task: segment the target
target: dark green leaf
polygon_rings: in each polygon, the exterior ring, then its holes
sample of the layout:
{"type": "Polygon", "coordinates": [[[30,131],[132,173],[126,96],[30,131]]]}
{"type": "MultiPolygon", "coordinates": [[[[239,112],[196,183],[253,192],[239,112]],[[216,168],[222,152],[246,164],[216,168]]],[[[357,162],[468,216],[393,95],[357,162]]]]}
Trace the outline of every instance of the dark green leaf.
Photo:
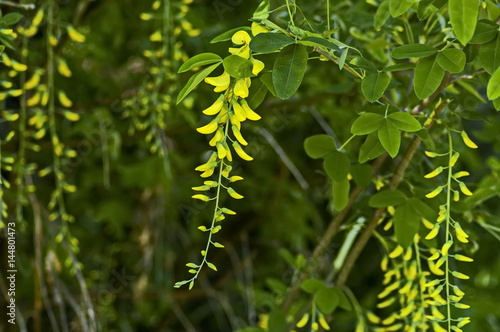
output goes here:
{"type": "Polygon", "coordinates": [[[378,131],[377,131],[380,142],[384,148],[389,154],[393,158],[398,154],[401,142],[401,135],[399,130],[392,125],[392,123],[387,120],[382,123],[382,125],[378,131]]]}
{"type": "Polygon", "coordinates": [[[408,132],[414,132],[419,131],[422,127],[420,123],[410,114],[405,112],[395,112],[388,115],[388,119],[393,126],[400,130],[408,132]]]}
{"type": "Polygon", "coordinates": [[[310,294],[314,294],[315,293],[319,290],[327,287],[325,283],[323,281],[316,279],[312,278],[304,281],[301,285],[301,289],[310,294]]]}
{"type": "Polygon", "coordinates": [[[201,81],[217,68],[220,64],[221,63],[217,63],[215,64],[210,66],[196,73],[189,79],[187,83],[179,93],[176,102],[178,104],[194,89],[198,86],[201,81]]]}
{"type": "Polygon", "coordinates": [[[355,135],[366,135],[376,131],[380,128],[385,118],[381,115],[373,113],[362,113],[354,122],[351,127],[351,133],[355,135]]]}
{"type": "Polygon", "coordinates": [[[336,210],[340,211],[344,209],[348,202],[350,186],[350,182],[346,178],[346,180],[339,182],[332,182],[332,186],[333,204],[336,210]]]}
{"type": "Polygon", "coordinates": [[[479,57],[484,68],[489,74],[493,74],[498,67],[500,67],[500,38],[497,33],[497,37],[493,40],[481,46],[479,50],[479,57]]]}
{"type": "Polygon", "coordinates": [[[351,166],[350,173],[352,176],[357,185],[361,187],[365,187],[369,185],[371,183],[372,179],[372,170],[371,166],[364,164],[366,165],[357,165],[351,166]]]}
{"type": "Polygon", "coordinates": [[[360,163],[364,163],[369,160],[371,160],[379,156],[385,152],[385,151],[380,142],[378,138],[377,133],[373,133],[368,135],[365,141],[361,146],[358,160],[360,163]]]}
{"type": "Polygon", "coordinates": [[[309,46],[316,47],[314,46],[326,47],[331,50],[338,51],[339,47],[326,39],[321,38],[317,37],[306,37],[300,40],[299,39],[299,43],[305,45],[305,46],[309,46]]]}
{"type": "Polygon", "coordinates": [[[496,70],[490,79],[487,86],[487,93],[488,99],[493,100],[500,98],[500,67],[496,69],[496,70]]]}
{"type": "Polygon", "coordinates": [[[243,30],[249,32],[251,31],[251,28],[247,26],[242,27],[236,28],[235,28],[225,32],[217,36],[210,41],[210,43],[214,43],[226,41],[231,40],[232,36],[237,32],[243,30]]]}
{"type": "Polygon", "coordinates": [[[282,332],[286,332],[287,330],[287,325],[286,318],[284,314],[281,310],[277,309],[270,314],[269,317],[268,327],[269,331],[282,332]]]}
{"type": "Polygon", "coordinates": [[[412,5],[415,1],[413,0],[389,0],[389,5],[390,13],[392,17],[397,17],[408,11],[408,10],[412,5]]]}
{"type": "Polygon", "coordinates": [[[336,147],[334,139],[331,136],[322,134],[324,135],[317,135],[309,137],[304,141],[304,148],[308,156],[314,159],[321,158],[325,156],[333,151],[336,151],[336,147]]]}
{"type": "Polygon", "coordinates": [[[443,69],[438,64],[435,57],[429,57],[420,59],[415,69],[414,80],[414,89],[415,93],[419,99],[424,99],[428,97],[437,90],[441,83],[445,73],[443,69]]]}
{"type": "Polygon", "coordinates": [[[474,34],[470,42],[472,44],[484,44],[490,41],[496,37],[498,32],[498,28],[497,25],[490,21],[484,20],[480,20],[477,24],[474,34]]]}
{"type": "Polygon", "coordinates": [[[396,208],[393,221],[394,221],[395,233],[397,241],[403,248],[407,248],[408,246],[412,244],[414,237],[418,232],[420,223],[420,219],[419,215],[415,213],[412,207],[409,202],[405,202],[396,208]]]}
{"type": "Polygon", "coordinates": [[[198,67],[218,62],[220,62],[223,60],[218,55],[211,53],[203,53],[193,57],[188,60],[183,64],[181,66],[178,71],[178,73],[182,73],[198,67]]]}
{"type": "Polygon", "coordinates": [[[479,11],[479,1],[473,0],[448,0],[448,10],[452,27],[456,37],[465,46],[471,39],[474,33],[477,22],[478,15],[479,11]]]}
{"type": "Polygon", "coordinates": [[[299,44],[294,44],[286,47],[281,51],[276,59],[272,72],[273,84],[278,96],[283,99],[290,98],[298,89],[302,81],[306,69],[308,58],[308,53],[305,47],[299,44]]]}
{"type": "Polygon", "coordinates": [[[445,70],[452,73],[458,73],[463,71],[465,65],[466,59],[466,55],[462,50],[456,49],[447,49],[438,53],[436,60],[441,67],[445,70]]]}
{"type": "Polygon", "coordinates": [[[397,59],[412,58],[416,58],[427,57],[436,53],[437,49],[429,45],[423,44],[407,44],[395,48],[391,53],[392,57],[397,59]]]}
{"type": "Polygon", "coordinates": [[[267,94],[268,90],[265,84],[260,80],[253,80],[251,85],[249,89],[249,96],[247,99],[247,101],[251,109],[254,110],[263,102],[267,94]]]}
{"type": "Polygon", "coordinates": [[[252,72],[253,66],[251,61],[237,55],[230,55],[225,58],[223,62],[224,68],[227,73],[232,77],[239,79],[254,76],[252,72]]]}
{"type": "Polygon", "coordinates": [[[327,174],[333,182],[339,182],[344,181],[347,177],[349,173],[350,167],[350,161],[347,155],[344,153],[336,151],[333,151],[326,155],[324,161],[323,166],[327,174]]]}
{"type": "Polygon", "coordinates": [[[338,305],[339,303],[339,298],[338,294],[336,290],[332,288],[324,288],[317,291],[314,296],[314,302],[320,311],[325,314],[331,314],[338,305]]]}
{"type": "Polygon", "coordinates": [[[261,33],[251,39],[250,43],[250,47],[253,52],[262,53],[271,53],[279,50],[288,45],[295,43],[295,39],[284,34],[280,33],[261,33]]]}
{"type": "Polygon", "coordinates": [[[362,81],[361,88],[362,92],[366,99],[370,102],[374,102],[378,100],[384,93],[390,82],[390,76],[383,72],[379,72],[375,73],[372,73],[365,76],[362,81]]]}
{"type": "Polygon", "coordinates": [[[407,199],[405,195],[399,190],[386,190],[377,193],[370,198],[369,203],[370,207],[378,208],[398,205],[402,203],[407,199]]]}

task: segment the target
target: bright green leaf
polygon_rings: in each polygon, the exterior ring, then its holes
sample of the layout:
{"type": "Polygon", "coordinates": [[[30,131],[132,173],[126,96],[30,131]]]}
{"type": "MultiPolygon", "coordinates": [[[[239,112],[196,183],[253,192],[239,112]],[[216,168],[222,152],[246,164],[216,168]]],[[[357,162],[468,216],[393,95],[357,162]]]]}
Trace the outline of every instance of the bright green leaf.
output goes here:
{"type": "Polygon", "coordinates": [[[274,87],[272,79],[272,74],[269,72],[261,75],[260,78],[261,81],[273,95],[273,96],[277,97],[277,94],[274,87]]]}
{"type": "Polygon", "coordinates": [[[178,73],[182,73],[198,67],[218,62],[220,62],[223,60],[218,55],[211,53],[203,53],[193,57],[188,60],[183,64],[181,66],[178,71],[178,73]]]}
{"type": "Polygon", "coordinates": [[[334,151],[326,155],[324,161],[323,166],[325,171],[332,181],[336,182],[340,182],[346,180],[350,170],[350,161],[347,155],[345,153],[334,151]]]}
{"type": "Polygon", "coordinates": [[[281,310],[278,309],[274,311],[269,315],[268,327],[268,331],[282,332],[286,332],[287,330],[287,323],[285,315],[281,310]]]}
{"type": "Polygon", "coordinates": [[[308,156],[314,159],[321,158],[335,150],[336,152],[336,145],[334,140],[331,136],[322,134],[323,135],[317,135],[306,138],[304,142],[304,148],[308,156]]]}
{"type": "Polygon", "coordinates": [[[479,0],[448,0],[448,10],[452,27],[455,34],[459,41],[465,46],[471,39],[474,33],[476,27],[479,10],[479,0]]]}
{"type": "Polygon", "coordinates": [[[378,130],[384,121],[384,117],[382,115],[373,113],[362,113],[353,123],[351,127],[351,133],[354,135],[365,135],[369,134],[378,130]]]}
{"type": "Polygon", "coordinates": [[[365,76],[362,81],[361,86],[362,93],[369,102],[374,102],[378,100],[383,95],[391,80],[389,75],[383,72],[378,72],[376,73],[372,73],[365,76]]]}
{"type": "Polygon", "coordinates": [[[215,64],[210,66],[196,73],[189,79],[187,83],[179,93],[176,102],[178,104],[193,90],[198,86],[201,81],[217,68],[220,64],[221,63],[217,63],[215,64]]]}
{"type": "Polygon", "coordinates": [[[493,100],[500,98],[500,67],[498,67],[490,79],[487,86],[487,93],[488,99],[493,100]]]}
{"type": "Polygon", "coordinates": [[[400,191],[398,190],[387,190],[376,193],[372,196],[369,201],[369,206],[371,207],[378,208],[398,205],[402,203],[407,199],[405,195],[400,191]]]}
{"type": "Polygon", "coordinates": [[[13,25],[17,23],[22,19],[23,15],[19,13],[15,12],[11,12],[13,13],[9,13],[4,16],[0,18],[0,23],[7,25],[13,25]]]}
{"type": "Polygon", "coordinates": [[[355,165],[351,166],[350,173],[352,176],[357,185],[361,187],[365,187],[369,185],[373,179],[372,174],[372,170],[371,166],[364,164],[366,165],[355,165]]]}
{"type": "Polygon", "coordinates": [[[429,45],[423,44],[408,44],[397,47],[392,50],[391,54],[393,58],[399,59],[412,58],[416,58],[427,57],[436,53],[437,49],[429,45]]]}
{"type": "Polygon", "coordinates": [[[420,123],[410,114],[406,112],[395,112],[388,115],[388,121],[395,127],[400,130],[408,132],[414,132],[419,131],[422,127],[420,123]]]}
{"type": "Polygon", "coordinates": [[[412,5],[415,1],[416,0],[389,0],[389,7],[390,13],[392,17],[397,17],[408,11],[408,10],[412,5]]]}
{"type": "Polygon", "coordinates": [[[466,59],[466,55],[462,50],[456,49],[447,49],[438,53],[436,60],[441,67],[445,70],[452,73],[458,73],[463,71],[465,65],[466,59]]]}
{"type": "Polygon", "coordinates": [[[263,20],[268,18],[269,16],[270,9],[269,0],[265,0],[261,2],[258,7],[255,11],[252,17],[252,19],[257,20],[263,20]]]}
{"type": "Polygon", "coordinates": [[[306,69],[308,58],[308,53],[305,47],[299,44],[295,44],[286,46],[278,55],[274,65],[272,74],[273,82],[277,94],[281,99],[286,99],[292,96],[298,89],[302,81],[306,69]]]}
{"type": "Polygon", "coordinates": [[[394,128],[393,124],[387,120],[382,123],[382,125],[377,132],[380,142],[384,148],[389,154],[393,158],[398,154],[401,142],[401,135],[399,130],[395,126],[394,128]]]}
{"type": "Polygon", "coordinates": [[[267,94],[268,90],[268,89],[264,83],[260,80],[253,80],[251,85],[249,89],[249,96],[247,99],[248,104],[252,110],[255,110],[264,100],[267,94]]]}
{"type": "Polygon", "coordinates": [[[437,90],[441,83],[444,77],[445,71],[438,64],[435,57],[429,57],[420,59],[415,69],[414,80],[414,89],[415,93],[419,99],[424,99],[428,97],[437,90]]]}

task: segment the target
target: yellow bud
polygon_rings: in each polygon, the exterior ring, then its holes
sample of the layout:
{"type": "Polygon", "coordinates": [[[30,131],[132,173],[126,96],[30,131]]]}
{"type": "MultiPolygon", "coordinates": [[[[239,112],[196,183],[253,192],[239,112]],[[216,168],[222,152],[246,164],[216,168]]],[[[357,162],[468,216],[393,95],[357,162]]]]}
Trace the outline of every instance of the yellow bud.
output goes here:
{"type": "Polygon", "coordinates": [[[40,73],[41,72],[37,71],[32,76],[25,84],[24,87],[26,90],[30,90],[34,88],[39,84],[40,80],[40,73]]]}
{"type": "Polygon", "coordinates": [[[298,323],[297,321],[296,327],[300,328],[304,327],[307,323],[309,319],[309,314],[307,313],[303,315],[301,319],[300,319],[298,323]]]}
{"type": "Polygon", "coordinates": [[[440,319],[445,319],[445,316],[435,307],[431,307],[432,315],[432,316],[437,318],[440,319]]]}
{"type": "Polygon", "coordinates": [[[73,122],[78,121],[80,119],[80,115],[77,113],[68,111],[64,111],[64,113],[63,113],[66,119],[73,122]]]}
{"type": "Polygon", "coordinates": [[[426,178],[432,178],[438,175],[443,171],[443,167],[440,166],[433,171],[429,173],[424,176],[426,178]]]}
{"type": "Polygon", "coordinates": [[[465,318],[459,321],[459,324],[458,322],[457,327],[459,327],[459,328],[464,326],[469,323],[470,323],[470,318],[468,317],[465,318]]]}
{"type": "Polygon", "coordinates": [[[456,163],[460,155],[457,151],[456,153],[454,153],[450,160],[449,165],[451,167],[453,167],[456,163]]]}
{"type": "Polygon", "coordinates": [[[226,156],[226,151],[222,144],[218,142],[216,145],[218,157],[220,159],[224,159],[226,156]]]}
{"type": "Polygon", "coordinates": [[[152,19],[153,17],[153,15],[149,13],[141,13],[140,15],[140,19],[144,21],[148,21],[152,19]]]}
{"type": "Polygon", "coordinates": [[[233,176],[229,178],[230,183],[231,182],[234,182],[239,181],[244,179],[240,176],[233,176]]]}
{"type": "Polygon", "coordinates": [[[12,62],[12,67],[15,71],[22,72],[26,71],[28,67],[26,66],[28,65],[23,64],[13,61],[12,62]]]}
{"type": "Polygon", "coordinates": [[[230,186],[227,190],[228,193],[232,198],[237,199],[241,199],[245,197],[239,194],[233,189],[230,186]]]}
{"type": "Polygon", "coordinates": [[[452,285],[453,290],[456,295],[462,297],[466,294],[461,290],[460,289],[458,286],[454,285],[452,285]]]}
{"type": "Polygon", "coordinates": [[[249,161],[253,160],[253,158],[246,153],[241,147],[237,141],[233,142],[233,147],[235,151],[238,155],[238,156],[244,160],[249,161]]]}
{"type": "Polygon", "coordinates": [[[263,62],[259,60],[252,58],[251,57],[251,61],[253,65],[252,69],[252,73],[253,75],[257,75],[263,70],[265,66],[263,62]]]}
{"type": "Polygon", "coordinates": [[[209,142],[209,145],[212,146],[216,146],[217,142],[220,142],[224,137],[224,132],[222,128],[223,127],[218,127],[218,128],[215,134],[209,142]]]}
{"type": "Polygon", "coordinates": [[[431,192],[426,195],[427,198],[433,198],[435,197],[443,190],[444,186],[439,186],[436,188],[431,192]]]}
{"type": "Polygon", "coordinates": [[[32,23],[34,26],[38,26],[42,22],[44,15],[44,11],[42,10],[38,10],[32,21],[32,23]]]}
{"type": "Polygon", "coordinates": [[[433,228],[427,235],[425,238],[426,240],[430,240],[436,237],[439,231],[440,227],[440,225],[439,224],[435,224],[433,228]]]}
{"type": "Polygon", "coordinates": [[[460,171],[453,175],[454,178],[457,179],[462,177],[470,175],[469,174],[469,172],[464,171],[460,171]]]}
{"type": "Polygon", "coordinates": [[[61,59],[59,59],[57,69],[60,74],[65,77],[71,77],[72,73],[67,64],[65,60],[61,59]]]}
{"type": "Polygon", "coordinates": [[[241,133],[235,125],[232,125],[232,130],[235,137],[239,143],[246,146],[247,145],[248,145],[247,141],[242,137],[241,133]]]}
{"type": "Polygon", "coordinates": [[[457,271],[451,271],[452,275],[459,279],[468,280],[470,277],[464,274],[457,271]]]}
{"type": "Polygon", "coordinates": [[[467,243],[469,242],[468,239],[469,236],[463,230],[460,225],[461,224],[455,223],[455,226],[456,236],[459,241],[463,243],[467,243]]]}
{"type": "Polygon", "coordinates": [[[211,106],[201,112],[207,115],[214,115],[220,112],[224,103],[223,100],[224,96],[219,97],[211,106]]]}
{"type": "Polygon", "coordinates": [[[443,256],[446,256],[453,243],[453,240],[450,240],[448,241],[442,246],[441,253],[443,256]]]}
{"type": "Polygon", "coordinates": [[[85,36],[79,32],[71,26],[68,26],[67,29],[68,35],[72,41],[80,43],[85,41],[85,36]]]}
{"type": "Polygon", "coordinates": [[[462,303],[455,303],[454,306],[459,309],[466,309],[470,308],[470,306],[462,303]]]}
{"type": "Polygon", "coordinates": [[[470,196],[474,194],[469,190],[465,184],[466,183],[460,182],[459,181],[459,185],[461,192],[468,196],[470,196]]]}
{"type": "Polygon", "coordinates": [[[376,315],[370,311],[368,311],[366,315],[368,320],[372,323],[377,324],[380,322],[380,318],[376,315]]]}
{"type": "Polygon", "coordinates": [[[378,304],[377,305],[378,308],[385,308],[391,305],[391,304],[395,302],[396,298],[392,297],[394,298],[391,298],[385,301],[378,304]]]}
{"type": "Polygon", "coordinates": [[[265,27],[255,22],[252,22],[251,29],[252,34],[253,36],[257,36],[260,33],[267,33],[270,31],[265,27]]]}
{"type": "Polygon", "coordinates": [[[51,46],[57,46],[58,42],[58,40],[55,36],[51,35],[49,37],[49,42],[51,46]]]}
{"type": "Polygon", "coordinates": [[[206,202],[210,200],[210,198],[208,196],[200,194],[196,194],[192,196],[192,198],[204,201],[206,202]]]}
{"type": "Polygon", "coordinates": [[[440,255],[439,251],[435,251],[437,252],[433,252],[435,253],[429,257],[428,260],[431,261],[438,259],[440,256],[440,255]]]}
{"type": "Polygon", "coordinates": [[[322,329],[329,330],[330,330],[330,327],[326,321],[323,315],[320,315],[319,318],[319,324],[324,328],[322,329]]]}
{"type": "MultiPolygon", "coordinates": [[[[455,254],[454,257],[456,260],[466,262],[473,262],[473,259],[469,257],[459,254],[455,254]]],[[[459,295],[458,293],[457,295],[459,295]]]]}
{"type": "Polygon", "coordinates": [[[218,123],[216,121],[212,121],[206,125],[198,128],[196,129],[199,133],[204,134],[210,134],[216,131],[218,127],[218,123]]]}
{"type": "Polygon", "coordinates": [[[465,131],[461,131],[461,136],[465,144],[470,148],[475,149],[479,147],[469,138],[469,137],[465,131]]]}
{"type": "Polygon", "coordinates": [[[72,107],[73,103],[72,102],[67,96],[64,91],[60,90],[58,93],[58,98],[61,105],[67,108],[68,108],[72,107]]]}

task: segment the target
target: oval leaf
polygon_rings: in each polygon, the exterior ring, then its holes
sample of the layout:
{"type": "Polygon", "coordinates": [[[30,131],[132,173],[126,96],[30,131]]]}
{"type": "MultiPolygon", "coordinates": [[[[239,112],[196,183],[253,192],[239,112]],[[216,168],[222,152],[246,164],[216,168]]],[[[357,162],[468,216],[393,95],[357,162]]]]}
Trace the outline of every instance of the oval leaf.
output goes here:
{"type": "Polygon", "coordinates": [[[359,155],[358,160],[360,163],[364,163],[369,160],[371,160],[379,156],[385,152],[385,151],[380,142],[376,133],[373,133],[368,135],[365,141],[361,146],[359,155]]]}
{"type": "Polygon", "coordinates": [[[469,43],[472,44],[484,44],[490,41],[495,38],[498,32],[496,24],[490,21],[485,20],[481,20],[477,23],[476,28],[473,36],[469,43]]]}
{"type": "Polygon", "coordinates": [[[344,209],[348,202],[349,196],[350,184],[349,180],[345,179],[344,181],[338,182],[332,182],[332,188],[333,204],[336,210],[340,211],[344,209]]]}
{"type": "Polygon", "coordinates": [[[390,13],[392,17],[397,17],[401,15],[407,11],[412,5],[415,1],[413,0],[389,0],[389,5],[390,13]]]}
{"type": "Polygon", "coordinates": [[[201,66],[210,64],[223,61],[221,57],[213,53],[203,53],[193,57],[188,60],[179,68],[178,73],[182,73],[201,66]]]}
{"type": "Polygon", "coordinates": [[[405,112],[397,112],[391,113],[388,117],[388,121],[395,127],[400,130],[408,132],[414,132],[419,131],[422,127],[420,123],[410,114],[405,112]]]}
{"type": "Polygon", "coordinates": [[[179,93],[176,102],[178,104],[194,89],[198,86],[201,81],[217,68],[220,64],[221,63],[217,63],[208,67],[203,69],[195,74],[189,79],[187,83],[179,93]]]}
{"type": "Polygon", "coordinates": [[[295,39],[284,34],[280,33],[261,33],[254,37],[253,37],[249,44],[252,51],[259,53],[271,53],[279,50],[288,45],[295,43],[295,39]]]}
{"type": "Polygon", "coordinates": [[[407,199],[405,195],[400,191],[398,190],[386,190],[377,193],[370,198],[369,203],[370,207],[378,208],[398,205],[402,203],[407,199]]]}
{"type": "Polygon", "coordinates": [[[382,123],[382,125],[378,131],[378,137],[382,145],[392,158],[393,158],[398,154],[401,142],[401,136],[400,131],[396,128],[387,120],[382,123]]]}
{"type": "Polygon", "coordinates": [[[323,288],[326,288],[324,281],[312,278],[304,281],[301,285],[301,289],[310,294],[314,294],[315,293],[319,290],[323,288]]]}
{"type": "Polygon", "coordinates": [[[479,50],[479,57],[484,68],[489,74],[493,74],[500,65],[500,39],[497,34],[496,38],[490,42],[481,46],[479,50]]]}
{"type": "Polygon", "coordinates": [[[429,45],[421,44],[406,44],[408,45],[403,45],[395,48],[391,53],[392,57],[397,59],[414,58],[426,57],[435,54],[437,51],[437,49],[429,45]]]}
{"type": "Polygon", "coordinates": [[[314,296],[314,302],[322,313],[329,314],[333,312],[339,303],[339,298],[338,293],[335,289],[331,288],[324,288],[317,291],[314,296]]]}
{"type": "Polygon", "coordinates": [[[448,10],[452,27],[456,37],[465,46],[471,39],[474,33],[476,27],[479,10],[479,1],[475,0],[448,0],[448,10]]]}
{"type": "Polygon", "coordinates": [[[490,79],[487,86],[487,93],[488,99],[493,100],[500,98],[500,67],[496,69],[496,70],[490,79]]]}
{"type": "Polygon", "coordinates": [[[286,99],[292,96],[298,89],[302,81],[306,69],[308,58],[308,53],[305,47],[299,44],[287,45],[282,51],[281,51],[276,59],[273,69],[272,76],[275,89],[278,96],[283,99],[286,99]]]}
{"type": "Polygon", "coordinates": [[[462,50],[456,49],[447,49],[437,54],[436,60],[441,67],[445,70],[452,73],[458,73],[463,71],[465,65],[466,59],[466,55],[462,50]]]}
{"type": "Polygon", "coordinates": [[[415,69],[414,80],[414,89],[415,93],[419,99],[424,99],[428,97],[437,90],[441,83],[445,73],[443,69],[438,65],[435,57],[430,57],[419,60],[415,69]]]}
{"type": "Polygon", "coordinates": [[[370,102],[374,102],[378,100],[384,93],[386,89],[389,85],[391,81],[389,75],[383,72],[376,72],[378,73],[367,74],[363,79],[361,84],[361,88],[362,92],[366,99],[370,102]]]}
{"type": "Polygon", "coordinates": [[[376,131],[379,129],[383,122],[384,118],[382,115],[373,113],[362,113],[354,122],[351,127],[351,133],[354,135],[366,135],[376,131]]]}
{"type": "Polygon", "coordinates": [[[336,145],[334,140],[331,136],[327,135],[316,135],[307,138],[304,142],[304,148],[308,156],[314,159],[321,158],[335,150],[336,152],[336,145]]]}
{"type": "Polygon", "coordinates": [[[323,166],[327,174],[333,182],[340,182],[346,180],[350,170],[350,161],[346,154],[337,151],[333,151],[325,156],[323,166]]]}

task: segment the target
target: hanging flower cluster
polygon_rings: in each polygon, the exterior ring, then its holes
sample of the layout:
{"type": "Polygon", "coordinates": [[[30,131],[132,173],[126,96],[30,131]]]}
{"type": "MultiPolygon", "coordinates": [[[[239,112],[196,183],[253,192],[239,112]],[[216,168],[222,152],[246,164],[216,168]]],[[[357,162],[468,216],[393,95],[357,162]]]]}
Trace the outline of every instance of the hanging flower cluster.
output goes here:
{"type": "MultiPolygon", "coordinates": [[[[231,175],[233,156],[233,152],[246,162],[254,159],[244,151],[243,146],[249,145],[241,133],[242,123],[247,120],[256,121],[262,118],[249,105],[246,99],[249,95],[249,88],[251,84],[251,77],[257,76],[264,68],[264,63],[254,58],[251,53],[249,45],[251,37],[247,31],[241,30],[232,35],[231,40],[234,46],[228,49],[232,55],[227,58],[224,63],[225,70],[221,75],[213,77],[205,77],[204,81],[214,87],[214,92],[220,93],[219,97],[207,108],[202,113],[213,118],[210,122],[196,129],[199,133],[212,136],[208,143],[214,150],[207,162],[197,167],[196,171],[201,172],[201,178],[208,178],[216,173],[217,181],[206,180],[201,186],[192,187],[197,193],[191,197],[204,201],[215,201],[215,211],[210,227],[200,226],[201,231],[210,233],[205,250],[200,252],[203,258],[201,264],[188,263],[189,272],[195,275],[191,279],[176,283],[175,288],[187,283],[192,287],[202,267],[206,264],[216,271],[216,266],[207,261],[207,253],[211,245],[222,249],[223,245],[212,240],[212,235],[220,231],[221,226],[216,224],[225,219],[225,215],[235,215],[235,212],[220,205],[221,189],[225,189],[229,196],[235,199],[242,199],[243,195],[239,194],[230,184],[243,179],[240,175],[231,175]],[[246,66],[251,69],[242,75],[243,70],[239,70],[238,66],[246,66]]],[[[263,28],[256,23],[252,27],[252,35],[264,32],[263,28]]]]}

